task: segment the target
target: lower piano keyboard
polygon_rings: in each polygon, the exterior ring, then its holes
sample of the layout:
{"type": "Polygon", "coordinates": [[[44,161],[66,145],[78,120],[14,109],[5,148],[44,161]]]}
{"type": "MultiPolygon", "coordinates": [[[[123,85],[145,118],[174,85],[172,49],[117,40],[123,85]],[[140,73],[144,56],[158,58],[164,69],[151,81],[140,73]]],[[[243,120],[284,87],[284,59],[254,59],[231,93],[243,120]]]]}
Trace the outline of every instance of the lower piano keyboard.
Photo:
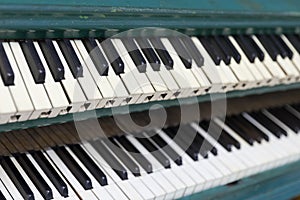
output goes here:
{"type": "Polygon", "coordinates": [[[4,123],[49,117],[99,108],[142,103],[152,101],[196,96],[207,93],[224,92],[235,90],[242,90],[256,87],[297,82],[300,76],[300,35],[231,35],[223,36],[176,37],[150,38],[141,37],[133,38],[112,38],[108,39],[94,38],[81,39],[0,41],[0,92],[3,97],[0,104],[0,124],[4,123]]]}
{"type": "MultiPolygon", "coordinates": [[[[146,131],[138,134],[128,134],[71,144],[62,145],[64,141],[73,140],[69,125],[55,125],[43,128],[32,128],[36,135],[28,134],[30,130],[14,131],[1,134],[0,147],[2,154],[0,168],[0,199],[116,199],[176,199],[222,185],[228,184],[246,177],[299,160],[300,156],[299,144],[300,118],[300,105],[294,104],[226,117],[224,124],[220,118],[215,118],[210,121],[193,122],[181,126],[184,135],[177,134],[178,127],[170,127],[159,130],[146,131]],[[25,148],[27,143],[32,150],[25,153],[18,152],[18,148],[25,148]],[[219,138],[217,134],[221,127],[224,127],[219,138]],[[45,144],[53,147],[40,150],[45,144]],[[12,156],[5,156],[8,152],[12,152],[12,156]],[[50,134],[45,134],[45,129],[47,129],[50,134]]],[[[86,129],[86,133],[94,131],[91,127],[86,129]]]]}

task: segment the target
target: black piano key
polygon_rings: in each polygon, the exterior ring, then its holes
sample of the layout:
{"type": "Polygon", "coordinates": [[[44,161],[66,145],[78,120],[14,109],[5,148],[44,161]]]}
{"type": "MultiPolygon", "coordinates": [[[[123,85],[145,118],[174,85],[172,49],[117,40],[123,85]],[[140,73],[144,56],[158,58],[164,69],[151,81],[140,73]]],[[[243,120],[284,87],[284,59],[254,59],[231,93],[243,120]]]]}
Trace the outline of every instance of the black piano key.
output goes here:
{"type": "Polygon", "coordinates": [[[255,140],[253,139],[255,138],[250,137],[250,135],[244,131],[232,117],[227,117],[225,123],[228,126],[236,133],[242,138],[249,144],[252,146],[255,140]]]}
{"type": "Polygon", "coordinates": [[[68,195],[68,189],[66,184],[51,164],[43,154],[42,152],[31,152],[31,154],[40,167],[47,176],[52,183],[63,197],[67,197],[68,195]]]}
{"type": "Polygon", "coordinates": [[[204,47],[210,56],[213,60],[216,65],[220,65],[220,63],[222,59],[222,54],[219,49],[217,44],[215,43],[213,46],[212,41],[212,37],[210,36],[201,36],[197,38],[201,41],[201,42],[204,47]]]}
{"type": "Polygon", "coordinates": [[[105,174],[103,172],[96,164],[79,144],[75,144],[73,145],[69,145],[69,147],[72,151],[79,159],[85,166],[89,171],[95,178],[99,183],[101,186],[107,185],[107,178],[105,174]]]}
{"type": "Polygon", "coordinates": [[[154,38],[149,38],[149,40],[153,46],[163,63],[168,70],[173,69],[174,62],[172,58],[168,52],[159,38],[156,38],[152,37],[154,38]]]}
{"type": "Polygon", "coordinates": [[[282,45],[278,40],[278,38],[273,34],[271,34],[269,35],[270,39],[275,47],[276,47],[279,52],[279,53],[283,59],[284,58],[287,57],[288,52],[287,54],[287,52],[282,45]]]}
{"type": "Polygon", "coordinates": [[[77,56],[75,51],[73,48],[69,39],[63,39],[57,41],[60,48],[69,67],[74,78],[84,77],[83,76],[83,69],[78,57],[77,56]]]}
{"type": "Polygon", "coordinates": [[[182,133],[177,133],[177,127],[167,127],[169,128],[164,128],[163,131],[165,133],[185,152],[189,156],[195,161],[199,160],[198,159],[199,150],[197,149],[196,148],[194,144],[192,147],[192,142],[194,141],[192,138],[192,141],[184,140],[183,138],[185,137],[181,137],[182,133]]]}
{"type": "Polygon", "coordinates": [[[263,138],[263,136],[257,132],[257,131],[252,128],[254,127],[249,126],[248,122],[244,119],[242,115],[238,115],[236,116],[232,116],[232,117],[243,131],[244,132],[250,136],[252,138],[259,143],[261,143],[261,142],[263,138]]]}
{"type": "Polygon", "coordinates": [[[82,186],[85,190],[93,189],[92,188],[92,184],[91,180],[88,176],[81,168],[75,160],[65,148],[66,147],[55,147],[53,149],[59,157],[64,163],[68,168],[74,176],[82,186]]]}
{"type": "Polygon", "coordinates": [[[225,63],[225,64],[229,65],[231,60],[232,55],[233,53],[231,52],[232,50],[227,44],[225,40],[224,41],[224,36],[214,36],[213,39],[214,41],[218,46],[222,53],[222,59],[225,63]]]}
{"type": "Polygon", "coordinates": [[[280,138],[282,134],[283,135],[287,136],[287,132],[275,123],[265,115],[263,113],[259,112],[251,112],[253,113],[248,113],[248,114],[263,126],[267,129],[275,136],[278,138],[280,138]]]}
{"type": "Polygon", "coordinates": [[[171,167],[170,162],[170,160],[158,149],[152,143],[149,139],[145,138],[140,138],[136,137],[137,140],[152,154],[165,168],[169,168],[171,167]]]}
{"type": "Polygon", "coordinates": [[[272,34],[271,37],[272,40],[277,47],[280,51],[280,53],[283,58],[288,57],[290,59],[292,59],[293,55],[293,53],[290,49],[282,39],[279,35],[272,34]]]}
{"type": "Polygon", "coordinates": [[[258,45],[253,39],[251,36],[248,36],[249,41],[252,45],[252,46],[255,50],[258,57],[260,61],[263,61],[264,60],[264,56],[265,56],[263,51],[262,51],[258,45]]]}
{"type": "Polygon", "coordinates": [[[146,58],[150,64],[153,70],[155,71],[159,71],[160,69],[160,64],[161,64],[159,59],[155,52],[151,46],[147,38],[138,37],[134,39],[136,40],[136,41],[140,47],[146,58]]]}
{"type": "Polygon", "coordinates": [[[185,46],[189,53],[192,57],[193,59],[196,63],[198,67],[200,67],[204,65],[204,59],[203,57],[196,46],[195,45],[193,41],[190,37],[181,37],[179,38],[181,41],[185,46]]]}
{"type": "Polygon", "coordinates": [[[94,38],[86,38],[88,39],[83,39],[82,41],[89,54],[90,57],[96,68],[98,72],[101,76],[107,76],[108,74],[109,66],[103,54],[97,44],[94,38]]]}
{"type": "Polygon", "coordinates": [[[119,142],[128,152],[129,153],[131,153],[132,157],[136,160],[147,173],[152,173],[153,169],[152,165],[141,153],[125,136],[121,136],[116,138],[119,142]]]}
{"type": "Polygon", "coordinates": [[[103,158],[108,164],[116,173],[122,180],[127,180],[128,178],[127,172],[126,170],[118,160],[116,160],[116,159],[102,143],[100,140],[96,140],[98,141],[91,141],[91,144],[95,149],[103,158]]]}
{"type": "Polygon", "coordinates": [[[294,34],[287,34],[286,36],[291,43],[297,51],[300,55],[300,37],[298,35],[294,34]]]}
{"type": "Polygon", "coordinates": [[[189,53],[185,47],[181,42],[178,37],[170,37],[168,38],[182,62],[184,64],[185,68],[190,69],[192,65],[192,59],[189,53]]]}
{"type": "Polygon", "coordinates": [[[208,121],[204,120],[200,122],[199,125],[201,127],[210,135],[223,146],[226,150],[230,152],[232,149],[232,143],[229,138],[224,137],[224,135],[223,130],[220,130],[220,128],[216,126],[216,124],[211,121],[208,121]],[[210,125],[210,129],[209,127],[210,125]]]}
{"type": "Polygon", "coordinates": [[[39,41],[39,44],[44,56],[47,63],[49,67],[51,73],[55,81],[60,81],[64,79],[64,73],[65,73],[63,65],[53,44],[51,40],[50,39],[47,39],[39,41]]]}
{"type": "Polygon", "coordinates": [[[45,78],[46,74],[45,73],[45,69],[43,65],[35,48],[32,40],[24,40],[26,41],[21,41],[20,44],[26,60],[30,69],[32,75],[36,84],[41,84],[45,82],[45,78]]]}
{"type": "Polygon", "coordinates": [[[16,159],[27,175],[36,187],[43,197],[44,198],[48,200],[53,198],[53,194],[51,189],[49,186],[40,174],[35,167],[27,157],[25,154],[20,154],[14,157],[16,158],[16,159]]]}
{"type": "Polygon", "coordinates": [[[300,104],[294,104],[290,106],[296,110],[296,111],[300,113],[300,104]]]}
{"type": "Polygon", "coordinates": [[[231,56],[234,58],[237,63],[240,63],[241,59],[241,55],[240,54],[231,42],[228,37],[229,36],[221,36],[219,37],[223,38],[224,44],[228,46],[229,47],[231,56]]]}
{"type": "Polygon", "coordinates": [[[141,53],[138,48],[133,39],[134,38],[121,38],[121,40],[123,43],[125,47],[133,61],[137,68],[140,73],[144,73],[146,72],[146,68],[147,64],[146,61],[141,53]]]}
{"type": "Polygon", "coordinates": [[[14,85],[14,73],[11,66],[2,44],[2,42],[0,42],[0,73],[3,80],[4,85],[7,86],[14,85]]]}
{"type": "Polygon", "coordinates": [[[105,53],[115,73],[115,74],[120,75],[118,74],[124,73],[124,68],[125,66],[123,61],[117,51],[111,40],[112,39],[108,39],[100,38],[99,40],[103,50],[105,53]]]}
{"type": "Polygon", "coordinates": [[[274,108],[272,109],[268,109],[268,111],[282,122],[286,125],[292,130],[296,133],[298,133],[300,129],[300,120],[295,116],[287,110],[284,108],[274,108]]]}
{"type": "Polygon", "coordinates": [[[180,136],[183,138],[188,138],[188,141],[192,141],[191,146],[193,148],[203,157],[206,158],[208,157],[208,152],[212,150],[213,148],[213,146],[201,135],[193,128],[189,125],[181,125],[181,130],[182,128],[183,134],[180,136]]]}
{"type": "Polygon", "coordinates": [[[253,45],[252,38],[250,36],[246,35],[235,35],[234,37],[241,48],[246,55],[250,62],[253,63],[255,58],[260,56],[259,55],[258,52],[257,52],[255,47],[253,45]]]}
{"type": "Polygon", "coordinates": [[[127,154],[115,140],[114,138],[109,138],[109,140],[104,140],[104,142],[109,148],[120,160],[131,172],[134,176],[140,176],[140,171],[139,167],[127,154]]]}
{"type": "Polygon", "coordinates": [[[273,42],[270,37],[270,35],[260,34],[262,35],[257,35],[257,37],[264,47],[274,62],[275,61],[276,61],[277,56],[281,53],[280,52],[273,42]]]}
{"type": "Polygon", "coordinates": [[[258,128],[244,117],[241,115],[239,115],[238,118],[241,124],[246,128],[252,131],[251,132],[251,133],[255,133],[256,136],[259,136],[265,140],[268,141],[270,140],[268,135],[267,135],[258,128]]]}
{"type": "Polygon", "coordinates": [[[162,151],[163,151],[178,165],[182,165],[182,157],[167,144],[158,134],[154,134],[150,133],[150,135],[154,135],[150,137],[153,142],[160,147],[162,151]]]}
{"type": "Polygon", "coordinates": [[[1,165],[7,174],[18,190],[24,199],[29,200],[34,200],[34,195],[33,193],[24,179],[11,160],[7,157],[2,157],[1,160],[1,165]]]}
{"type": "Polygon", "coordinates": [[[3,194],[1,190],[0,192],[0,200],[6,200],[5,196],[3,194]]]}

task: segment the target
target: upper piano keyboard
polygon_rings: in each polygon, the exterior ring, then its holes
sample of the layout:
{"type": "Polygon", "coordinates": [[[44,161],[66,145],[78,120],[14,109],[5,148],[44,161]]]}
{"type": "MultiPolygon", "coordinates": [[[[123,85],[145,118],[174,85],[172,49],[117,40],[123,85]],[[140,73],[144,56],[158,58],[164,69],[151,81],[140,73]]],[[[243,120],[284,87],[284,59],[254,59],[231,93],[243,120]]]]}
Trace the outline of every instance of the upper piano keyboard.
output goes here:
{"type": "Polygon", "coordinates": [[[145,5],[138,1],[132,1],[115,5],[114,1],[96,2],[98,1],[78,2],[51,1],[51,3],[44,1],[33,2],[5,1],[0,6],[1,15],[0,38],[4,39],[0,42],[0,91],[3,97],[0,106],[0,124],[11,122],[20,122],[42,118],[52,118],[64,114],[117,106],[138,104],[163,100],[192,97],[215,93],[245,90],[283,84],[297,83],[300,75],[300,46],[299,31],[300,23],[298,9],[299,3],[293,1],[286,3],[275,1],[271,5],[259,4],[255,1],[235,1],[230,4],[191,0],[176,4],[166,1],[151,1],[145,5]],[[163,38],[160,31],[149,31],[150,35],[131,35],[132,37],[109,37],[115,34],[131,28],[149,27],[150,26],[175,29],[190,36],[176,37],[163,33],[163,38]]]}

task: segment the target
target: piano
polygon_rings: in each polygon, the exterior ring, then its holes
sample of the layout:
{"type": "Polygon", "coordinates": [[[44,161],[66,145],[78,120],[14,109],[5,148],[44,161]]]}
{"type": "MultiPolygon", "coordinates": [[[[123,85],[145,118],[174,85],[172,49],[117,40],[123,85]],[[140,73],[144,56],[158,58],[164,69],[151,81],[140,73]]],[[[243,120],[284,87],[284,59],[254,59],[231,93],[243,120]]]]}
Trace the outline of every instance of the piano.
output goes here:
{"type": "Polygon", "coordinates": [[[228,2],[187,0],[180,2],[154,0],[149,2],[130,0],[122,2],[109,1],[24,1],[1,1],[0,10],[0,199],[70,199],[96,200],[101,199],[251,199],[290,199],[299,195],[300,139],[300,3],[296,1],[267,1],[249,0],[228,2]]]}

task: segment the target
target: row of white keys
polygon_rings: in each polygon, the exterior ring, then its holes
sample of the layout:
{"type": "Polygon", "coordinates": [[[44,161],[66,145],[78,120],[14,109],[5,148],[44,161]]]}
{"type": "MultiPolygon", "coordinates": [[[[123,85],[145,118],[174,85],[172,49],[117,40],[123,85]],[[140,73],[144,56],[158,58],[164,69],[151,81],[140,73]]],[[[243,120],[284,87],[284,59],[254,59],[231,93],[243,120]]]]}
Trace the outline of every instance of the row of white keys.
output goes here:
{"type": "Polygon", "coordinates": [[[223,73],[218,72],[216,67],[214,63],[201,43],[196,37],[193,37],[191,38],[197,48],[204,58],[204,64],[201,68],[211,83],[210,93],[211,92],[218,92],[223,91],[222,88],[223,88],[224,80],[223,73]]]}
{"type": "Polygon", "coordinates": [[[34,110],[29,119],[36,119],[48,112],[52,109],[52,106],[50,102],[47,94],[43,85],[44,84],[36,84],[33,78],[28,65],[25,58],[19,43],[17,42],[9,42],[10,46],[21,74],[22,76],[33,105],[34,105],[34,110]]]}
{"type": "MultiPolygon", "coordinates": [[[[193,162],[189,156],[170,138],[165,133],[161,131],[157,131],[157,132],[161,138],[163,138],[168,145],[182,157],[182,166],[180,166],[180,169],[186,171],[189,176],[189,178],[191,178],[193,182],[194,186],[193,190],[190,192],[194,193],[202,191],[206,186],[206,179],[204,178],[202,172],[201,175],[197,168],[191,164],[193,162]]],[[[188,195],[189,193],[188,187],[184,195],[188,195]]]]}
{"type": "Polygon", "coordinates": [[[103,187],[109,188],[111,188],[106,190],[112,195],[114,199],[145,199],[153,199],[154,195],[147,190],[144,190],[140,187],[144,188],[142,184],[139,182],[135,180],[121,180],[121,179],[113,170],[96,150],[88,143],[83,143],[82,147],[83,147],[90,156],[95,162],[98,166],[98,167],[102,169],[106,175],[108,180],[108,185],[103,187]],[[142,189],[139,192],[138,188],[142,189]]]}
{"type": "Polygon", "coordinates": [[[231,61],[235,67],[242,71],[240,73],[245,75],[247,80],[248,80],[248,88],[256,87],[259,84],[257,83],[261,83],[264,79],[260,73],[257,69],[255,64],[250,62],[238,44],[235,39],[231,36],[229,36],[229,39],[238,52],[241,56],[241,60],[239,64],[238,65],[234,59],[231,59],[231,61]]]}
{"type": "MultiPolygon", "coordinates": [[[[89,71],[95,82],[103,98],[96,107],[99,108],[106,106],[108,102],[112,102],[115,98],[114,96],[115,94],[114,90],[111,86],[106,76],[100,76],[90,56],[81,40],[74,40],[74,42],[76,45],[82,57],[83,62],[85,62],[86,70],[90,70],[89,71]]],[[[117,104],[114,106],[118,106],[121,104],[117,104]]]]}
{"type": "Polygon", "coordinates": [[[81,56],[79,51],[75,43],[75,41],[71,40],[70,42],[80,62],[83,69],[83,75],[82,77],[78,77],[77,79],[85,95],[87,100],[85,104],[87,108],[85,109],[90,110],[95,109],[100,103],[102,106],[102,100],[103,100],[102,96],[87,67],[82,57],[81,56]]]}
{"type": "MultiPolygon", "coordinates": [[[[155,91],[155,93],[151,101],[161,100],[169,98],[173,96],[173,91],[168,88],[164,81],[163,82],[164,77],[160,77],[162,76],[156,71],[154,71],[147,59],[138,43],[135,40],[136,46],[137,44],[138,49],[141,53],[146,61],[147,65],[146,66],[146,70],[145,74],[148,78],[152,85],[155,91]],[[164,96],[164,97],[162,96],[163,94],[164,96]]],[[[165,67],[161,65],[160,68],[165,67]]]]}
{"type": "Polygon", "coordinates": [[[152,165],[153,167],[153,171],[151,174],[141,173],[142,175],[142,179],[146,178],[146,176],[148,176],[152,178],[156,181],[156,185],[163,189],[164,193],[164,199],[173,199],[175,194],[176,190],[173,185],[169,182],[163,172],[167,170],[152,156],[150,152],[141,145],[135,138],[131,136],[127,136],[127,138],[140,152],[152,165]]]}
{"type": "Polygon", "coordinates": [[[1,180],[3,183],[5,187],[9,189],[10,194],[12,194],[15,199],[23,199],[22,195],[20,193],[14,184],[11,180],[10,178],[0,164],[0,174],[1,180]]]}
{"type": "Polygon", "coordinates": [[[227,180],[224,180],[228,183],[236,180],[243,176],[244,171],[246,168],[244,164],[233,154],[228,153],[211,137],[200,127],[195,123],[192,123],[192,127],[200,134],[209,142],[214,145],[216,145],[216,147],[218,150],[218,154],[219,155],[210,157],[207,159],[214,159],[214,157],[222,162],[219,163],[223,163],[225,170],[226,170],[226,168],[230,170],[231,174],[229,175],[227,180]],[[233,166],[232,163],[235,163],[233,166]]]}
{"type": "Polygon", "coordinates": [[[259,129],[269,136],[270,140],[271,143],[272,141],[273,150],[281,157],[278,163],[278,165],[281,165],[286,164],[286,163],[296,159],[295,156],[296,156],[298,152],[295,146],[290,144],[290,142],[287,137],[283,136],[282,135],[279,139],[277,138],[267,129],[249,115],[246,113],[244,113],[245,118],[252,123],[259,129]],[[281,150],[284,149],[284,151],[281,150]]]}
{"type": "Polygon", "coordinates": [[[16,120],[20,121],[24,121],[28,120],[30,116],[34,109],[30,97],[28,93],[25,85],[23,81],[22,76],[19,70],[13,54],[9,45],[9,43],[5,42],[3,42],[3,47],[5,51],[11,66],[14,72],[14,85],[12,85],[8,87],[11,95],[13,99],[15,106],[17,110],[16,116],[19,116],[18,119],[12,119],[12,121],[16,121],[16,120]]]}
{"type": "Polygon", "coordinates": [[[280,66],[279,66],[277,62],[273,61],[270,56],[265,49],[264,46],[263,46],[255,35],[253,35],[252,38],[258,46],[262,51],[264,54],[264,59],[262,62],[264,65],[268,70],[271,74],[273,78],[271,79],[275,81],[273,82],[276,83],[280,82],[285,81],[286,77],[285,73],[283,71],[280,66]]]}
{"type": "MultiPolygon", "coordinates": [[[[109,64],[110,70],[108,70],[108,76],[106,77],[110,84],[112,89],[114,90],[114,95],[115,97],[113,101],[114,102],[113,104],[114,106],[119,105],[130,104],[135,103],[128,93],[120,77],[115,74],[110,63],[109,64]]],[[[107,61],[108,59],[101,46],[99,41],[97,40],[95,40],[98,46],[98,47],[102,52],[107,61]]],[[[109,104],[108,106],[110,106],[109,104]]]]}
{"type": "Polygon", "coordinates": [[[145,74],[139,72],[133,61],[130,56],[121,40],[119,39],[112,39],[112,41],[115,47],[121,58],[122,58],[125,65],[124,70],[124,74],[119,75],[123,78],[123,79],[127,87],[131,92],[129,92],[135,94],[135,93],[140,95],[139,98],[136,103],[140,103],[147,102],[153,98],[155,92],[150,82],[146,76],[145,74]],[[128,83],[129,80],[132,83],[128,83]]]}
{"type": "Polygon", "coordinates": [[[185,98],[183,97],[195,96],[201,87],[201,86],[196,79],[194,75],[191,70],[186,69],[176,52],[172,45],[167,38],[161,38],[161,41],[173,60],[174,65],[172,70],[170,70],[174,78],[180,87],[181,87],[182,91],[179,96],[185,98]]]}
{"type": "Polygon", "coordinates": [[[281,37],[282,39],[286,44],[292,52],[293,54],[293,56],[291,60],[294,65],[295,65],[299,72],[300,70],[300,56],[296,49],[295,48],[291,43],[286,37],[286,36],[282,34],[281,37]]]}
{"type": "Polygon", "coordinates": [[[63,65],[65,74],[64,73],[65,79],[61,80],[61,84],[68,97],[70,109],[69,108],[69,113],[73,113],[78,112],[86,110],[85,109],[84,105],[86,101],[86,98],[76,78],[75,80],[66,61],[56,41],[52,41],[55,49],[63,65]]]}
{"type": "MultiPolygon", "coordinates": [[[[0,190],[3,195],[4,196],[6,200],[13,200],[12,196],[11,195],[7,189],[7,187],[6,189],[7,185],[6,186],[5,188],[5,183],[3,183],[2,179],[2,175],[1,177],[0,182],[0,190]]],[[[8,188],[10,189],[9,186],[8,188]]]]}
{"type": "Polygon", "coordinates": [[[53,107],[48,117],[55,117],[60,114],[66,114],[66,110],[69,105],[68,99],[67,98],[59,82],[55,82],[53,77],[50,71],[47,63],[44,57],[38,42],[33,42],[33,43],[43,65],[45,69],[46,76],[45,77],[45,81],[43,84],[48,95],[50,101],[53,107]]]}
{"type": "MultiPolygon", "coordinates": [[[[67,188],[70,190],[72,188],[76,194],[77,193],[81,198],[85,199],[89,199],[93,200],[94,199],[96,200],[97,198],[91,190],[85,190],[82,186],[73,175],[71,171],[68,168],[58,156],[52,149],[50,149],[46,151],[47,156],[51,159],[51,162],[53,162],[58,170],[59,170],[60,174],[62,174],[68,182],[71,187],[71,188],[67,188]]],[[[73,196],[71,193],[70,196],[72,195],[73,196]]]]}
{"type": "Polygon", "coordinates": [[[71,151],[69,147],[65,147],[68,152],[69,152],[72,157],[81,168],[87,175],[91,180],[93,188],[91,189],[92,191],[98,199],[113,199],[109,193],[109,192],[105,190],[107,189],[99,184],[99,183],[89,171],[75,154],[71,151]]]}
{"type": "MultiPolygon", "coordinates": [[[[157,181],[157,177],[159,176],[154,176],[153,173],[149,174],[147,174],[145,170],[141,167],[137,161],[136,164],[139,167],[141,176],[137,177],[134,177],[132,173],[127,169],[125,165],[124,165],[128,173],[128,178],[131,182],[135,182],[135,188],[139,187],[143,187],[139,189],[138,188],[138,192],[147,199],[164,199],[165,195],[165,193],[163,189],[161,187],[161,183],[157,181]]],[[[133,161],[134,159],[130,154],[127,154],[133,161]]],[[[128,152],[124,149],[125,148],[120,145],[123,151],[126,152],[128,152]]],[[[163,177],[160,177],[160,181],[164,181],[163,177]]]]}

